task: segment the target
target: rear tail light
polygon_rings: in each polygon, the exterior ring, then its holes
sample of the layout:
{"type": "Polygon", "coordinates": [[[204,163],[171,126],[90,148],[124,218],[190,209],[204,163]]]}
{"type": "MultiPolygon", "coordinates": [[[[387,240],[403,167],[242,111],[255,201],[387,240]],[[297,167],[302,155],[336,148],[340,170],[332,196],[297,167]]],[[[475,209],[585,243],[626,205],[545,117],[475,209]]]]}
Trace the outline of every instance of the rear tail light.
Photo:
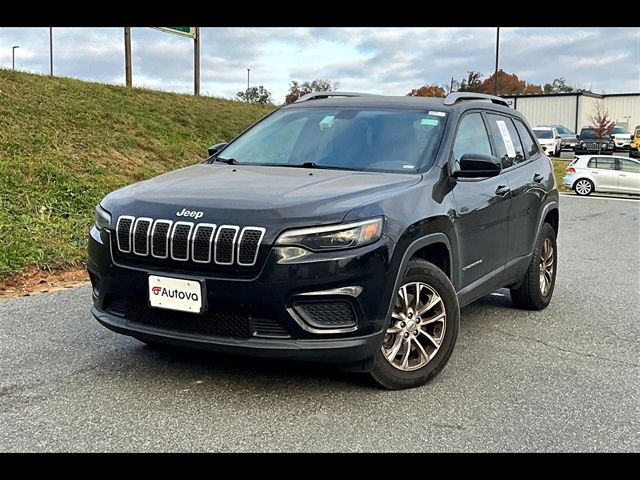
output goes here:
{"type": "Polygon", "coordinates": [[[569,166],[567,167],[566,168],[566,173],[574,173],[576,172],[574,167],[569,166]]]}

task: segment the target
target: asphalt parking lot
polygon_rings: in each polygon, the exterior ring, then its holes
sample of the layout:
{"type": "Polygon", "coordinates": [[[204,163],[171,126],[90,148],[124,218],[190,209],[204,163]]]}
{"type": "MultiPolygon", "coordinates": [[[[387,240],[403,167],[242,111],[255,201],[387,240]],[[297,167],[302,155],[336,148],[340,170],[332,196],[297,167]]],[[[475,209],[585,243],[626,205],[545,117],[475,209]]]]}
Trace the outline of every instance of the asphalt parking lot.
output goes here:
{"type": "Polygon", "coordinates": [[[529,312],[512,309],[506,289],[490,295],[463,310],[458,344],[449,364],[438,377],[424,388],[397,392],[380,391],[357,375],[337,372],[323,367],[246,359],[174,350],[153,350],[132,339],[109,332],[90,317],[90,288],[84,287],[0,302],[0,451],[446,451],[640,451],[640,435],[640,201],[582,197],[561,196],[560,260],[554,299],[546,311],[529,312]]]}

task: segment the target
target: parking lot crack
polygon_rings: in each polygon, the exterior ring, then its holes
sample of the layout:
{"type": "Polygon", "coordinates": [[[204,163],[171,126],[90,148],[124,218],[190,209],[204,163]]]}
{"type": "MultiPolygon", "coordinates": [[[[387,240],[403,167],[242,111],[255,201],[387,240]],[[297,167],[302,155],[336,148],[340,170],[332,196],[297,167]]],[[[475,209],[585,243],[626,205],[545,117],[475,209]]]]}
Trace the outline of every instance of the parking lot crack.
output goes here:
{"type": "Polygon", "coordinates": [[[601,360],[622,365],[639,368],[640,364],[637,364],[609,358],[589,353],[569,349],[552,344],[536,338],[523,335],[516,334],[499,329],[494,329],[492,330],[503,334],[507,336],[523,340],[535,342],[554,349],[564,352],[601,360]]]}

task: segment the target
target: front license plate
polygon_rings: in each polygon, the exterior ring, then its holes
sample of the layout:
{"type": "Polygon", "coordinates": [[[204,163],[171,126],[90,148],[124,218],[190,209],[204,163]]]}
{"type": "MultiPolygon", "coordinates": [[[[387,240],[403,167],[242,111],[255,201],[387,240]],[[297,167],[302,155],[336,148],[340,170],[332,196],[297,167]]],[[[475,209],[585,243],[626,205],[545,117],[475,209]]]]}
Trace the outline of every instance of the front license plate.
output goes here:
{"type": "Polygon", "coordinates": [[[150,306],[159,308],[196,313],[201,313],[203,308],[202,293],[202,287],[201,283],[197,281],[150,275],[149,278],[149,302],[150,306]]]}

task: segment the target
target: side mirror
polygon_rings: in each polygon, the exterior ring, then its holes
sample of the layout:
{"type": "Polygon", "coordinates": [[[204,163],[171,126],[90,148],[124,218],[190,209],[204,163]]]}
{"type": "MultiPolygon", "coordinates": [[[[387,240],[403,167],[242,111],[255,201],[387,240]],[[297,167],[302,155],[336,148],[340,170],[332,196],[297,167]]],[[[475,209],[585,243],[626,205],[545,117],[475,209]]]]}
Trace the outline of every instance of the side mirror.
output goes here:
{"type": "Polygon", "coordinates": [[[222,142],[224,143],[219,143],[209,147],[208,149],[208,153],[209,157],[216,155],[219,151],[223,149],[227,144],[226,142],[222,142]]]}
{"type": "Polygon", "coordinates": [[[462,156],[459,162],[461,168],[452,175],[457,178],[474,178],[493,177],[499,175],[502,169],[501,160],[491,155],[487,155],[468,153],[462,156]]]}
{"type": "Polygon", "coordinates": [[[576,140],[580,140],[580,135],[576,135],[576,140]]]}
{"type": "Polygon", "coordinates": [[[562,138],[560,136],[556,136],[555,139],[558,140],[562,138]]]}

